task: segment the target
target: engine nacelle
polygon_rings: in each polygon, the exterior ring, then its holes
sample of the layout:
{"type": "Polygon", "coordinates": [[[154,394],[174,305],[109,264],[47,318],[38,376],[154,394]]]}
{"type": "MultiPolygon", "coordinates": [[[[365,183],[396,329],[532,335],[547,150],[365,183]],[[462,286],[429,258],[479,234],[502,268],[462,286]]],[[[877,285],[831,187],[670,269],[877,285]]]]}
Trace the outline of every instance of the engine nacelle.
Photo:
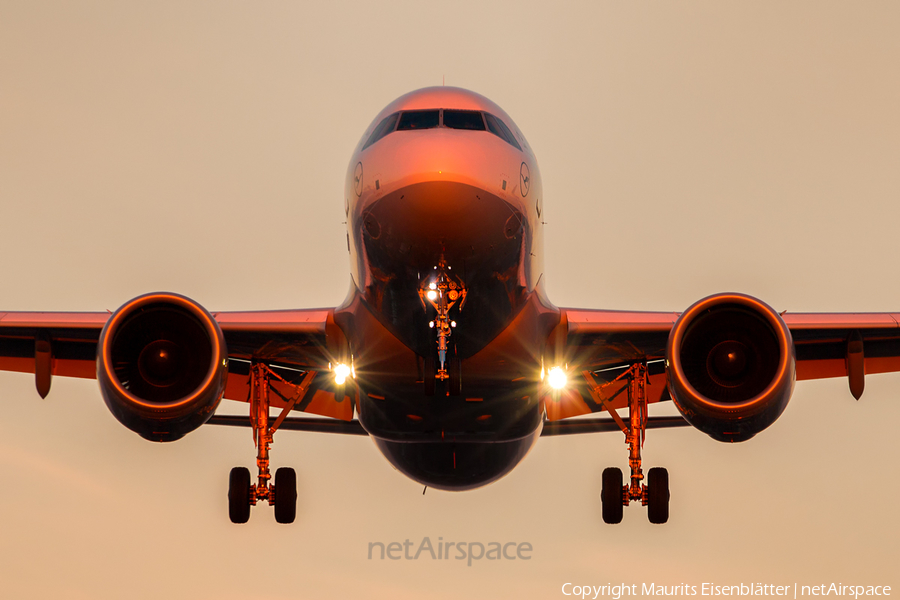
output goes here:
{"type": "Polygon", "coordinates": [[[742,294],[729,293],[710,296],[694,304],[681,315],[670,332],[667,348],[667,369],[669,390],[676,406],[687,421],[716,440],[734,442],[747,440],[773,423],[783,412],[791,396],[795,379],[795,352],[790,331],[779,314],[761,300],[742,294]]]}
{"type": "Polygon", "coordinates": [[[224,337],[218,324],[204,308],[186,297],[169,293],[152,293],[135,298],[118,309],[107,322],[100,335],[97,351],[97,377],[104,400],[115,417],[125,426],[151,441],[173,441],[196,429],[211,417],[223,396],[227,374],[227,352],[224,337]]]}

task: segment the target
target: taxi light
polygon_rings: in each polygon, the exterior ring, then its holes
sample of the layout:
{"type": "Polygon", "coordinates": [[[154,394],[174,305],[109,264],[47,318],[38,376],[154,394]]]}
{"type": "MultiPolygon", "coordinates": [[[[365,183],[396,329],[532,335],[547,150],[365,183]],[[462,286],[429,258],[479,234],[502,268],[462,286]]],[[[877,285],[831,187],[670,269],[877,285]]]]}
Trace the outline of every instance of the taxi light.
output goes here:
{"type": "Polygon", "coordinates": [[[351,373],[351,368],[347,365],[343,363],[338,363],[334,368],[335,383],[338,385],[343,385],[348,377],[351,373]]]}
{"type": "Polygon", "coordinates": [[[564,388],[567,382],[567,376],[565,372],[561,367],[557,366],[550,369],[548,376],[548,382],[551,387],[556,390],[564,388]]]}
{"type": "Polygon", "coordinates": [[[432,301],[436,299],[437,297],[437,292],[434,290],[429,290],[426,295],[428,299],[432,301]]]}

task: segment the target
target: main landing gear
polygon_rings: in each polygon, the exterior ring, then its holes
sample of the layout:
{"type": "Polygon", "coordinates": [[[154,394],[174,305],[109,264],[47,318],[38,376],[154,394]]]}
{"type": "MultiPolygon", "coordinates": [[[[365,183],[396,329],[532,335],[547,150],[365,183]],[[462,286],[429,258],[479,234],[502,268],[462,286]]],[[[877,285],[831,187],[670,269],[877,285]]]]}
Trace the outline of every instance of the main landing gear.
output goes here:
{"type": "Polygon", "coordinates": [[[648,470],[647,485],[643,484],[641,449],[645,438],[647,418],[647,408],[646,389],[648,376],[646,363],[636,363],[617,378],[601,386],[597,384],[588,370],[583,372],[594,400],[607,410],[625,434],[625,440],[629,447],[629,464],[631,471],[630,483],[623,486],[623,475],[621,469],[612,467],[603,470],[601,497],[603,522],[614,524],[620,523],[623,517],[623,508],[632,501],[640,501],[642,505],[647,506],[649,522],[656,524],[666,523],[669,515],[669,490],[667,469],[655,467],[648,470]],[[627,391],[629,412],[627,425],[619,416],[609,403],[620,391],[627,391]],[[626,385],[610,398],[605,398],[603,392],[606,387],[623,379],[627,381],[626,385]]]}
{"type": "Polygon", "coordinates": [[[460,395],[462,381],[461,366],[455,343],[451,341],[452,330],[456,328],[457,323],[449,317],[450,310],[458,303],[460,311],[465,303],[467,291],[461,279],[450,272],[452,269],[442,257],[435,268],[435,273],[424,279],[419,289],[420,298],[424,306],[431,305],[436,312],[436,318],[429,322],[429,327],[436,330],[437,355],[432,351],[426,353],[424,360],[423,382],[425,395],[432,397],[435,393],[436,380],[447,381],[449,394],[455,396],[460,395]]]}
{"type": "Polygon", "coordinates": [[[273,441],[273,435],[297,401],[303,397],[312,381],[315,372],[308,372],[298,386],[285,380],[263,363],[252,362],[250,372],[251,384],[250,415],[254,441],[257,447],[258,483],[251,484],[250,471],[244,467],[234,467],[230,473],[228,499],[230,520],[234,523],[246,523],[249,519],[251,507],[263,500],[274,506],[275,519],[279,523],[291,523],[295,520],[297,493],[296,474],[293,468],[285,467],[277,469],[273,483],[269,484],[271,477],[269,466],[269,448],[273,441]],[[273,377],[294,388],[297,392],[273,424],[269,427],[269,377],[273,377]]]}

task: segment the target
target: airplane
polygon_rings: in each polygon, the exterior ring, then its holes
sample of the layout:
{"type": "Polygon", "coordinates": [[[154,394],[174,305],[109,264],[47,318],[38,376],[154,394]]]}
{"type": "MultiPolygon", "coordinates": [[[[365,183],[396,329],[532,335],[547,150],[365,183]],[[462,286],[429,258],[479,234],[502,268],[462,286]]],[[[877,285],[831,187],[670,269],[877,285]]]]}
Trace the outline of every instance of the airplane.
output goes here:
{"type": "Polygon", "coordinates": [[[257,450],[256,483],[246,467],[234,467],[229,476],[229,519],[246,524],[253,505],[268,501],[278,523],[292,523],[296,516],[296,472],[287,466],[270,473],[270,451],[276,430],[292,430],[368,436],[394,468],[427,488],[460,491],[486,486],[514,470],[542,436],[621,431],[629,448],[629,478],[616,467],[602,472],[601,510],[605,523],[621,523],[624,505],[641,503],[653,524],[668,522],[670,493],[666,468],[643,469],[641,451],[648,429],[691,426],[721,442],[744,442],[774,423],[786,408],[797,380],[846,377],[853,397],[862,397],[866,374],[900,371],[900,313],[780,313],[761,300],[741,293],[719,293],[700,300],[682,312],[645,312],[556,307],[547,297],[543,276],[543,199],[540,170],[530,145],[509,115],[486,97],[460,88],[440,86],[411,91],[385,106],[362,135],[347,168],[344,198],[351,283],[347,298],[337,307],[249,312],[211,312],[184,295],[153,292],[130,300],[114,312],[0,312],[0,370],[33,373],[39,396],[48,396],[53,376],[96,378],[105,404],[119,422],[149,441],[173,442],[205,424],[250,427],[257,450]],[[247,403],[248,417],[215,414],[223,398],[247,403]],[[680,416],[649,416],[649,404],[672,401],[680,416]]]}

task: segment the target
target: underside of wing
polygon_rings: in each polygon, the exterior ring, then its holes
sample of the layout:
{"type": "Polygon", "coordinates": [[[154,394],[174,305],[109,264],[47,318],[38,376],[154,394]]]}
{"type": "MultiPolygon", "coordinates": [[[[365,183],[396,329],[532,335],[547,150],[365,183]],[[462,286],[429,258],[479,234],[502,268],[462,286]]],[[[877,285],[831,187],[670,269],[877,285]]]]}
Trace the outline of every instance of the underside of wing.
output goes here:
{"type": "MultiPolygon", "coordinates": [[[[555,420],[602,411],[607,406],[620,407],[625,405],[626,380],[618,377],[637,362],[648,365],[647,398],[650,403],[670,399],[670,376],[679,384],[684,377],[695,380],[691,388],[718,389],[721,396],[710,394],[712,402],[737,402],[740,395],[738,381],[728,383],[728,357],[743,361],[749,357],[754,364],[765,364],[767,355],[778,353],[779,340],[783,340],[793,360],[783,363],[793,370],[796,380],[847,377],[851,393],[859,399],[865,386],[865,375],[900,371],[900,313],[777,313],[759,300],[738,294],[721,294],[703,299],[683,313],[664,313],[563,309],[561,321],[551,345],[556,353],[556,363],[565,365],[576,381],[560,393],[555,401],[546,403],[548,419],[555,420]],[[671,375],[673,364],[678,364],[678,376],[671,375]],[[678,339],[673,347],[670,338],[673,334],[678,339]]],[[[790,397],[790,380],[781,378],[784,398],[790,397]]],[[[766,381],[760,380],[758,390],[741,401],[763,391],[766,381]]],[[[774,359],[770,363],[773,378],[778,370],[774,359]]]]}
{"type": "Polygon", "coordinates": [[[44,397],[49,391],[51,375],[87,378],[96,378],[96,346],[103,326],[110,317],[108,312],[69,313],[65,312],[0,312],[0,370],[30,373],[35,373],[38,390],[44,397]]]}
{"type": "Polygon", "coordinates": [[[274,396],[271,401],[272,407],[282,407],[289,403],[296,402],[293,409],[349,421],[353,416],[353,400],[333,388],[332,366],[338,363],[349,364],[351,359],[343,334],[334,322],[333,309],[300,310],[239,312],[220,312],[213,315],[221,328],[228,346],[229,368],[225,399],[250,401],[250,370],[253,363],[262,362],[270,368],[274,374],[270,386],[274,396]],[[305,377],[312,372],[313,378],[304,386],[305,377]]]}
{"type": "MultiPolygon", "coordinates": [[[[320,309],[215,313],[211,315],[223,337],[228,359],[224,398],[247,402],[250,397],[250,368],[253,363],[266,364],[274,374],[271,389],[273,393],[272,406],[278,408],[292,403],[294,409],[350,421],[353,414],[352,398],[335,392],[331,368],[338,361],[349,360],[345,338],[334,322],[332,308],[320,309]],[[303,397],[295,397],[302,387],[303,397]]],[[[98,373],[98,347],[104,327],[115,314],[108,312],[0,312],[0,370],[33,373],[39,394],[44,398],[49,392],[53,376],[96,378],[98,373]]],[[[141,306],[119,319],[127,322],[128,336],[140,335],[141,329],[151,342],[158,331],[159,324],[150,320],[143,326],[141,319],[158,307],[141,306]]],[[[114,359],[113,371],[126,373],[129,361],[136,362],[146,354],[137,349],[132,360],[123,356],[114,359]]],[[[111,352],[128,345],[110,341],[111,352]]],[[[135,366],[138,371],[147,365],[135,366]]]]}
{"type": "Polygon", "coordinates": [[[634,363],[643,362],[647,364],[648,372],[646,393],[648,402],[653,403],[669,399],[666,383],[665,364],[666,345],[669,333],[678,316],[675,312],[657,312],[617,311],[563,308],[559,325],[552,335],[548,355],[552,356],[551,362],[565,366],[574,381],[555,397],[545,402],[547,418],[552,421],[603,411],[606,405],[613,409],[627,406],[627,378],[622,376],[634,363]]]}
{"type": "Polygon", "coordinates": [[[865,374],[871,374],[900,371],[900,314],[892,313],[784,313],[782,317],[791,331],[797,358],[797,380],[837,377],[850,377],[854,383],[865,374]]]}

